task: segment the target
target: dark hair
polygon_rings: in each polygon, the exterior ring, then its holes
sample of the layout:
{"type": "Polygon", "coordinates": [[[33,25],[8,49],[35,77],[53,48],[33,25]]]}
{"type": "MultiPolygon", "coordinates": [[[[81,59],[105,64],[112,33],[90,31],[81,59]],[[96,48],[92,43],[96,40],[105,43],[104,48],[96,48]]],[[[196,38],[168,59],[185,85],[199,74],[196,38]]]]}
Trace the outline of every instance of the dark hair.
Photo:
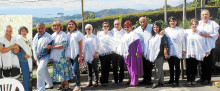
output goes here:
{"type": "Polygon", "coordinates": [[[179,26],[177,18],[173,16],[170,16],[168,19],[168,25],[170,26],[169,22],[172,20],[176,21],[177,22],[176,26],[179,26]]]}
{"type": "Polygon", "coordinates": [[[151,30],[152,36],[155,36],[155,33],[153,29],[154,29],[154,25],[156,25],[160,28],[159,29],[158,33],[162,31],[161,24],[157,21],[155,21],[152,25],[152,32],[151,30]]]}
{"type": "Polygon", "coordinates": [[[18,30],[18,34],[22,35],[21,34],[21,30],[24,29],[27,31],[28,34],[28,30],[25,26],[21,26],[18,30]]]}
{"type": "Polygon", "coordinates": [[[67,23],[66,28],[67,32],[69,32],[68,25],[71,21],[75,26],[74,32],[77,28],[77,25],[75,21],[73,20],[69,20],[67,23]]]}

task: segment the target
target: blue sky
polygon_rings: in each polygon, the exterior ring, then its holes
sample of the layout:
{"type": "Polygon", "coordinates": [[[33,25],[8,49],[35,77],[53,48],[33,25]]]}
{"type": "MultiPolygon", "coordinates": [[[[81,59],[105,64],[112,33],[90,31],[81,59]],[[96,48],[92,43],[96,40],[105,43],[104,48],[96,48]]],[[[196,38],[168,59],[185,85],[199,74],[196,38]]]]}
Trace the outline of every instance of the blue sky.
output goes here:
{"type": "MultiPolygon", "coordinates": [[[[54,17],[58,17],[57,13],[64,13],[64,17],[66,15],[81,14],[81,0],[0,0],[0,14],[13,15],[33,15],[33,17],[39,17],[43,18],[54,17]]],[[[97,11],[105,9],[122,8],[126,9],[130,8],[131,9],[143,10],[152,9],[162,8],[165,0],[84,0],[84,10],[87,11],[97,11]]],[[[183,3],[183,0],[167,0],[168,4],[172,6],[176,6],[183,3]]],[[[192,2],[194,0],[185,0],[188,2],[192,2]]]]}

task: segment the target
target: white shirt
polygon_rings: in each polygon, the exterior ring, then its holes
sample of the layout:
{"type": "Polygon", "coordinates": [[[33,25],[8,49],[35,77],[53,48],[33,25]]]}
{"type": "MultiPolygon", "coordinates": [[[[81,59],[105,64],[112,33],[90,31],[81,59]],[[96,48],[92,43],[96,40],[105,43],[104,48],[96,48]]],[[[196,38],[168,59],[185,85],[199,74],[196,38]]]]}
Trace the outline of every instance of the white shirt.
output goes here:
{"type": "Polygon", "coordinates": [[[120,31],[119,31],[114,28],[110,31],[112,35],[115,40],[120,41],[124,34],[125,34],[125,31],[122,27],[120,31]]]}
{"type": "Polygon", "coordinates": [[[191,58],[189,57],[196,58],[198,60],[202,61],[204,59],[206,52],[210,52],[209,51],[207,47],[205,38],[200,35],[198,31],[194,34],[192,31],[192,29],[187,29],[186,31],[185,29],[186,49],[186,58],[191,58]]]}
{"type": "Polygon", "coordinates": [[[100,41],[100,47],[97,49],[99,49],[99,53],[101,56],[104,55],[110,54],[114,51],[112,50],[115,50],[116,46],[114,45],[117,43],[113,38],[112,34],[108,31],[106,35],[104,32],[105,31],[100,31],[102,32],[99,32],[97,36],[100,41]]]}
{"type": "Polygon", "coordinates": [[[169,49],[169,56],[175,56],[179,58],[182,58],[182,51],[185,51],[185,45],[184,30],[182,28],[178,27],[173,28],[169,27],[168,26],[165,30],[165,33],[168,39],[169,49]]]}
{"type": "Polygon", "coordinates": [[[152,33],[152,25],[148,24],[147,25],[147,26],[144,31],[141,27],[142,26],[140,26],[133,31],[135,32],[139,35],[142,48],[143,52],[142,50],[143,53],[146,47],[148,48],[149,42],[149,40],[150,40],[152,36],[151,31],[152,33]]]}
{"type": "Polygon", "coordinates": [[[74,60],[79,53],[79,43],[78,43],[81,39],[82,41],[84,37],[83,34],[79,31],[77,30],[73,32],[70,34],[71,33],[67,33],[67,39],[68,43],[66,49],[66,54],[65,54],[67,58],[70,58],[74,60]]]}
{"type": "Polygon", "coordinates": [[[209,20],[208,21],[206,25],[204,27],[203,25],[204,23],[202,19],[201,22],[200,20],[197,28],[200,32],[206,33],[204,34],[208,34],[212,36],[212,38],[206,38],[208,50],[211,51],[211,49],[215,48],[215,41],[217,40],[219,33],[218,34],[219,26],[215,21],[209,20]]]}
{"type": "Polygon", "coordinates": [[[84,38],[85,38],[84,47],[85,45],[83,52],[84,58],[85,56],[84,61],[91,63],[92,63],[92,62],[94,58],[95,57],[93,57],[96,52],[98,52],[98,47],[99,49],[100,42],[97,36],[92,33],[88,36],[86,34],[84,38]]]}
{"type": "MultiPolygon", "coordinates": [[[[1,53],[1,57],[0,61],[1,59],[0,63],[2,60],[2,68],[5,70],[11,69],[13,67],[20,68],[18,56],[13,53],[13,50],[11,50],[5,53],[1,53]]],[[[11,36],[11,40],[9,42],[7,39],[4,35],[0,37],[0,43],[4,44],[4,47],[9,47],[15,44],[16,40],[17,39],[13,36],[11,36]]]]}
{"type": "MultiPolygon", "coordinates": [[[[57,32],[54,32],[52,35],[52,37],[54,41],[53,42],[53,46],[60,45],[61,45],[62,42],[67,42],[67,34],[65,32],[61,31],[60,31],[58,35],[57,32]]],[[[64,49],[53,49],[51,50],[50,59],[53,59],[53,61],[59,61],[62,56],[62,51],[63,53],[64,49]]]]}

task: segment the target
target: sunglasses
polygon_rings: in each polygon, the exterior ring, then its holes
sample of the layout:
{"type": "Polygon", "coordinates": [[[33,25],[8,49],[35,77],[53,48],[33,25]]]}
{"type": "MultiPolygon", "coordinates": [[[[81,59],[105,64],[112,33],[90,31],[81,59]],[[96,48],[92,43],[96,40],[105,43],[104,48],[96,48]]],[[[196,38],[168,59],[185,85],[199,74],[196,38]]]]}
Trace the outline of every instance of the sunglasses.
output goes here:
{"type": "Polygon", "coordinates": [[[90,31],[92,29],[84,29],[90,31]]]}
{"type": "Polygon", "coordinates": [[[110,27],[108,26],[102,26],[105,27],[110,27]]]}

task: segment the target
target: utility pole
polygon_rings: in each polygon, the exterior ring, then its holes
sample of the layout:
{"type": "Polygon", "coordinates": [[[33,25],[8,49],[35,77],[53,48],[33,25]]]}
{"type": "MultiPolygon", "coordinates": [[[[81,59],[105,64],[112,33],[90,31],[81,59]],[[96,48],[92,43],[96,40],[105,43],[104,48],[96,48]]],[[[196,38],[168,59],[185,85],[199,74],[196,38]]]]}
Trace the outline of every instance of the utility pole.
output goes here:
{"type": "Polygon", "coordinates": [[[207,0],[201,0],[201,8],[205,8],[205,1],[207,0]]]}
{"type": "Polygon", "coordinates": [[[167,0],[165,0],[164,13],[164,21],[167,22],[167,0]]]}
{"type": "Polygon", "coordinates": [[[183,24],[183,28],[186,28],[185,24],[186,20],[186,0],[183,0],[183,20],[182,18],[183,24]]]}
{"type": "Polygon", "coordinates": [[[84,23],[84,11],[83,6],[84,8],[83,4],[83,0],[81,0],[81,4],[82,14],[82,33],[85,34],[84,23]]]}

